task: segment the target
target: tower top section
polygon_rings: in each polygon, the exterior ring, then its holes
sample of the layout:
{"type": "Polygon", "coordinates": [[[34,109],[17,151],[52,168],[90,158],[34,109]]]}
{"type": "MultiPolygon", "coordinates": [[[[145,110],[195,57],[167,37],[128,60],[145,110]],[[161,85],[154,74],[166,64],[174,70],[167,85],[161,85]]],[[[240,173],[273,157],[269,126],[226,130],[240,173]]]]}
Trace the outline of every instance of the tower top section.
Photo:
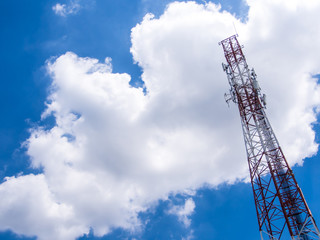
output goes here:
{"type": "Polygon", "coordinates": [[[240,63],[240,65],[245,64],[246,66],[246,60],[244,55],[242,51],[243,46],[240,46],[239,41],[238,43],[237,36],[239,35],[234,35],[230,37],[225,39],[220,42],[219,41],[219,45],[222,45],[226,59],[228,64],[232,69],[233,71],[240,63]]]}
{"type": "Polygon", "coordinates": [[[231,88],[228,94],[225,94],[225,99],[228,104],[231,99],[234,103],[239,103],[240,97],[239,93],[247,94],[252,95],[253,93],[256,97],[257,104],[264,108],[266,107],[266,94],[261,94],[259,85],[257,81],[257,76],[254,69],[249,70],[246,60],[242,50],[243,46],[240,45],[237,39],[238,35],[234,35],[221,41],[218,45],[222,45],[225,57],[227,61],[227,65],[222,64],[223,69],[227,74],[228,80],[231,88]]]}

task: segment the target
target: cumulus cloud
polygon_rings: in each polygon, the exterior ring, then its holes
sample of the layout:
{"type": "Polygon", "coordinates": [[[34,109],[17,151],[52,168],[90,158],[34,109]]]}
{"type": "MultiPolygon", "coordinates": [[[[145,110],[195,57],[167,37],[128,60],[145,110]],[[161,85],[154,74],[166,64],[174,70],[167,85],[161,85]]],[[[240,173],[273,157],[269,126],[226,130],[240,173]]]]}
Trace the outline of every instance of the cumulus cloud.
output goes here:
{"type": "Polygon", "coordinates": [[[70,3],[68,4],[62,4],[58,3],[53,6],[52,9],[54,12],[56,14],[60,16],[64,16],[64,17],[71,14],[75,14],[80,10],[81,6],[78,0],[73,0],[75,1],[70,1],[70,3]]]}
{"type": "Polygon", "coordinates": [[[1,215],[0,222],[1,230],[5,230],[9,228],[14,229],[15,233],[33,236],[36,234],[39,239],[55,240],[56,239],[75,239],[79,234],[79,232],[87,231],[87,227],[77,220],[72,206],[64,203],[59,203],[50,190],[43,174],[35,175],[30,174],[25,176],[6,178],[6,181],[0,185],[1,207],[1,215]]]}
{"type": "Polygon", "coordinates": [[[180,221],[184,224],[184,226],[188,228],[189,227],[191,223],[191,219],[189,217],[194,213],[195,205],[195,204],[192,198],[190,198],[186,200],[184,205],[180,206],[180,205],[177,206],[175,205],[171,207],[168,212],[170,214],[176,215],[180,221]]]}
{"type": "MultiPolygon", "coordinates": [[[[169,194],[192,192],[203,185],[214,187],[224,182],[233,183],[248,176],[246,159],[239,118],[236,106],[227,107],[222,94],[229,89],[227,80],[220,63],[224,60],[222,49],[216,44],[233,33],[233,21],[236,23],[249,65],[255,67],[261,87],[269,97],[267,113],[290,163],[302,163],[302,159],[316,153],[317,149],[311,124],[316,120],[316,109],[320,103],[319,88],[311,74],[319,73],[319,46],[310,44],[310,40],[319,38],[320,30],[314,23],[320,9],[320,2],[309,2],[261,0],[248,2],[250,8],[247,22],[243,23],[213,3],[199,4],[192,2],[171,3],[159,19],[150,14],[146,15],[142,22],[132,29],[132,52],[134,60],[143,68],[142,78],[145,83],[147,94],[142,89],[130,86],[130,75],[113,73],[111,59],[107,58],[104,64],[95,59],[78,57],[75,53],[69,52],[49,62],[48,69],[53,81],[50,94],[42,118],[53,116],[57,122],[53,128],[45,129],[40,126],[31,130],[31,135],[26,144],[33,168],[43,168],[43,174],[9,178],[1,185],[0,194],[14,200],[0,206],[0,213],[7,213],[11,209],[17,209],[17,213],[10,218],[19,220],[6,222],[6,214],[0,214],[0,229],[11,229],[19,233],[38,236],[40,240],[49,239],[43,235],[47,232],[53,239],[70,240],[87,232],[91,226],[100,237],[118,226],[133,231],[141,226],[137,213],[145,210],[159,199],[167,199],[169,194]],[[43,227],[29,227],[29,219],[41,221],[43,227]],[[32,215],[35,206],[42,210],[32,215]],[[17,201],[28,197],[33,201],[17,201]]],[[[181,213],[183,222],[193,210],[194,204],[191,198],[184,207],[175,209],[177,214],[181,213]]]]}

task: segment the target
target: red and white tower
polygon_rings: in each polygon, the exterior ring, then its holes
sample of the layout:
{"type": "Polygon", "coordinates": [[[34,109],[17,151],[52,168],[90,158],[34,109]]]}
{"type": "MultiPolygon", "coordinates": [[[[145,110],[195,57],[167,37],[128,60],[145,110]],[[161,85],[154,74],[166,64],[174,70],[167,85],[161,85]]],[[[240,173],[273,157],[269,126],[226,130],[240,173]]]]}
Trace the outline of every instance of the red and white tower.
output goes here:
{"type": "Polygon", "coordinates": [[[279,240],[283,235],[286,225],[292,240],[308,240],[315,239],[320,240],[320,234],[313,217],[300,188],[289,165],[288,164],[269,122],[265,112],[265,95],[261,94],[254,70],[249,69],[241,47],[235,35],[220,42],[223,48],[227,64],[222,64],[223,69],[226,73],[231,88],[230,93],[225,95],[227,103],[231,100],[238,105],[241,121],[247,155],[250,174],[261,239],[275,239],[279,240]]]}

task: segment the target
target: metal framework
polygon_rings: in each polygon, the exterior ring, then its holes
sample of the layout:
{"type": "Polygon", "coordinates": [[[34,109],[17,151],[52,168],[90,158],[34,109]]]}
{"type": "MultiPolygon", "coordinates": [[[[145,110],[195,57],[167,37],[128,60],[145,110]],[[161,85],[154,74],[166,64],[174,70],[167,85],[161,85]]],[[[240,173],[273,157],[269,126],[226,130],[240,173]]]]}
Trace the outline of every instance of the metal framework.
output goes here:
{"type": "Polygon", "coordinates": [[[224,94],[227,102],[231,100],[238,105],[239,110],[247,155],[250,174],[261,239],[275,239],[280,240],[283,235],[286,225],[292,240],[296,240],[300,239],[305,240],[317,239],[320,240],[320,234],[306,201],[290,167],[287,162],[269,122],[265,112],[265,95],[261,94],[254,70],[249,70],[246,60],[235,34],[219,43],[223,48],[227,64],[222,64],[223,69],[226,73],[231,88],[229,94],[224,94]]]}

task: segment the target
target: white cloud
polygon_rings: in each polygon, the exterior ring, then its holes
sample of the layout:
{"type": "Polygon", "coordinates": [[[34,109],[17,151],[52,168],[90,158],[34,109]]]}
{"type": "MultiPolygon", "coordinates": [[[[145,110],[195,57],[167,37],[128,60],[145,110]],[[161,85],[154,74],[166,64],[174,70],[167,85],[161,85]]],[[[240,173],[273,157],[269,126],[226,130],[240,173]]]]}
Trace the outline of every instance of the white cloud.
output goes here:
{"type": "Polygon", "coordinates": [[[36,234],[39,239],[55,240],[56,239],[74,239],[78,236],[79,232],[84,232],[88,231],[88,227],[84,226],[75,216],[73,206],[63,203],[59,203],[50,190],[43,174],[35,175],[31,175],[7,178],[5,182],[0,185],[1,206],[0,210],[1,214],[0,222],[1,230],[12,229],[17,233],[32,236],[36,234]]]}
{"type": "Polygon", "coordinates": [[[0,205],[0,212],[5,213],[12,209],[21,209],[6,222],[6,214],[0,214],[0,229],[10,228],[15,232],[39,236],[39,240],[46,239],[46,231],[53,239],[70,240],[85,233],[91,226],[97,235],[106,234],[116,227],[134,230],[141,225],[137,216],[159,199],[166,199],[169,194],[191,192],[205,184],[216,186],[224,182],[232,183],[248,175],[247,165],[238,112],[235,106],[228,108],[222,95],[228,90],[227,79],[221,68],[221,63],[224,59],[222,49],[217,43],[233,33],[233,21],[236,23],[249,65],[255,68],[262,88],[268,96],[268,114],[290,164],[301,163],[303,158],[315,154],[317,150],[311,125],[316,120],[314,110],[320,103],[319,88],[310,74],[320,73],[319,46],[311,43],[320,36],[320,30],[314,23],[320,9],[320,3],[309,1],[302,4],[297,0],[294,8],[286,1],[265,0],[261,1],[249,1],[250,10],[247,23],[242,23],[227,12],[223,12],[213,4],[200,5],[193,2],[172,3],[160,18],[156,19],[149,15],[132,30],[132,52],[134,59],[143,69],[142,77],[149,92],[146,96],[141,89],[134,88],[129,85],[130,78],[128,74],[112,73],[111,61],[108,57],[103,64],[92,58],[81,58],[70,52],[63,55],[48,64],[48,69],[53,79],[47,110],[43,114],[43,118],[52,114],[56,119],[56,126],[48,131],[40,127],[33,129],[30,137],[26,143],[33,167],[43,167],[44,173],[37,176],[23,176],[8,179],[1,186],[0,196],[16,200],[0,205]],[[43,228],[30,227],[30,219],[41,222],[43,228]],[[50,208],[66,214],[51,217],[50,208]],[[43,211],[29,217],[38,204],[43,211]],[[28,196],[31,201],[17,201],[28,196]]]}
{"type": "Polygon", "coordinates": [[[75,1],[70,1],[70,3],[68,4],[62,4],[58,3],[52,7],[52,9],[55,13],[56,14],[60,16],[64,16],[64,17],[71,14],[75,14],[80,10],[81,6],[79,3],[79,0],[73,0],[75,1]]]}
{"type": "Polygon", "coordinates": [[[195,204],[192,198],[190,198],[186,200],[184,205],[182,206],[178,205],[178,206],[175,205],[171,207],[168,212],[170,214],[176,215],[181,222],[188,228],[189,227],[191,223],[191,219],[189,217],[194,213],[195,205],[195,204]]]}

